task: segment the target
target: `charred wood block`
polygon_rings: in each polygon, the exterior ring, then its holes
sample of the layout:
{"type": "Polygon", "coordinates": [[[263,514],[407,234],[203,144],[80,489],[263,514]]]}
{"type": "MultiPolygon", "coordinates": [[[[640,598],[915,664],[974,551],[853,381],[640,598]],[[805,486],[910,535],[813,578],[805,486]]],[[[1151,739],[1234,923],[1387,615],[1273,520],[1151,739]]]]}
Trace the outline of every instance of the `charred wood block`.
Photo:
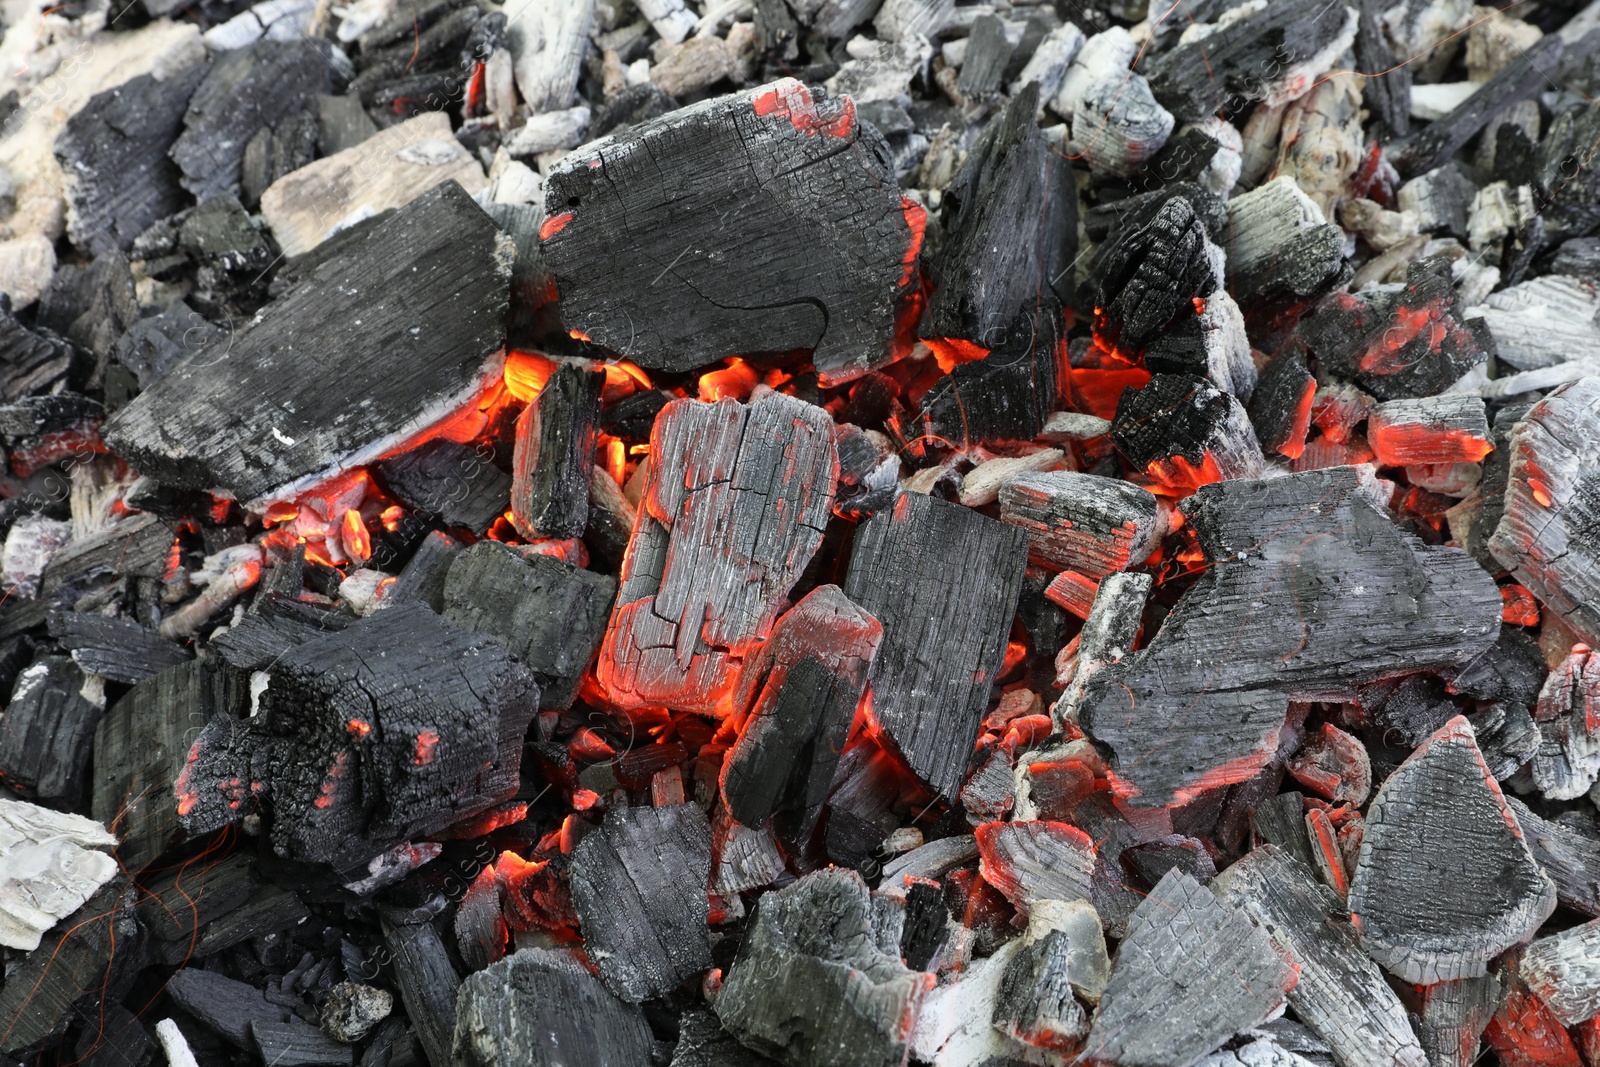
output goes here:
{"type": "Polygon", "coordinates": [[[1472,730],[1464,718],[1455,719],[1421,745],[1382,785],[1370,807],[1349,898],[1350,912],[1367,953],[1404,981],[1422,984],[1484,975],[1489,960],[1511,946],[1529,939],[1556,907],[1556,886],[1534,860],[1520,828],[1494,780],[1487,773],[1472,730]]]}
{"type": "Polygon", "coordinates": [[[41,656],[17,678],[10,700],[0,717],[0,780],[25,797],[68,809],[78,807],[86,785],[85,777],[96,728],[104,712],[103,701],[91,701],[86,694],[88,681],[82,670],[66,657],[41,656]]]}
{"type": "Polygon", "coordinates": [[[1248,405],[1247,412],[1263,451],[1273,452],[1288,459],[1296,459],[1303,455],[1318,383],[1307,367],[1303,351],[1287,349],[1274,358],[1262,372],[1248,405]]]}
{"type": "Polygon", "coordinates": [[[1493,449],[1483,403],[1479,397],[1451,395],[1387,401],[1376,406],[1369,416],[1367,439],[1380,462],[1388,466],[1434,463],[1477,463],[1493,449]]]}
{"type": "Polygon", "coordinates": [[[859,527],[845,587],[845,594],[883,623],[884,638],[871,672],[873,713],[884,734],[920,779],[943,795],[955,797],[1003,658],[1026,566],[1027,534],[964,507],[928,496],[907,493],[859,527]],[[928,642],[931,633],[940,634],[936,648],[928,642]]]}
{"type": "Polygon", "coordinates": [[[856,122],[852,100],[817,97],[797,81],[789,79],[704,102],[634,126],[564,157],[548,177],[542,249],[559,286],[566,326],[648,368],[678,371],[748,352],[814,349],[813,363],[825,383],[844,382],[888,360],[896,299],[911,281],[921,240],[922,210],[901,200],[886,143],[874,128],[856,122]]]}
{"type": "Polygon", "coordinates": [[[949,910],[940,884],[928,879],[919,879],[910,883],[906,889],[905,913],[899,944],[901,957],[912,970],[926,970],[947,940],[949,933],[949,910]]]}
{"type": "Polygon", "coordinates": [[[1170,137],[1175,123],[1174,115],[1161,105],[1144,75],[1123,70],[1119,64],[1108,69],[1083,68],[1089,75],[1072,116],[1071,143],[1080,146],[1082,156],[1095,174],[1131,179],[1153,162],[1170,137]]]}
{"type": "MultiPolygon", "coordinates": [[[[1015,46],[1008,40],[1002,20],[992,15],[985,15],[975,20],[967,44],[967,50],[958,81],[961,94],[968,99],[979,99],[998,90],[1008,61],[1015,46]]],[[[1032,89],[1033,97],[1023,112],[1031,129],[1038,130],[1032,121],[1037,105],[1037,89],[1032,89]]],[[[1029,90],[1025,90],[1011,101],[1008,110],[1015,109],[1029,90]]]]}
{"type": "Polygon", "coordinates": [[[1571,1026],[1600,1015],[1600,920],[1593,920],[1553,936],[1536,940],[1526,949],[1517,965],[1518,974],[1527,985],[1553,1012],[1563,1025],[1571,1026]]]}
{"type": "Polygon", "coordinates": [[[470,976],[459,988],[452,1063],[464,1067],[598,1067],[649,1062],[653,1037],[640,1008],[616,997],[567,951],[528,947],[470,976]]]}
{"type": "Polygon", "coordinates": [[[1000,487],[1000,520],[1029,531],[1029,561],[1052,570],[1074,570],[1097,581],[1106,575],[1143,562],[1156,547],[1167,530],[1156,498],[1146,489],[1115,479],[1071,472],[1021,474],[1000,487]]]}
{"type": "Polygon", "coordinates": [[[1578,645],[1549,673],[1532,713],[1541,734],[1541,744],[1529,766],[1535,785],[1548,800],[1571,800],[1587,794],[1600,776],[1600,657],[1578,645]]]}
{"type": "Polygon", "coordinates": [[[506,511],[513,479],[495,465],[487,451],[446,440],[435,440],[376,463],[373,469],[383,486],[419,516],[436,517],[448,525],[463,527],[479,536],[506,511]]]}
{"type": "Polygon", "coordinates": [[[1282,851],[1270,845],[1258,847],[1218,876],[1212,887],[1221,900],[1240,909],[1271,938],[1274,947],[1299,969],[1299,980],[1287,995],[1291,1009],[1330,1047],[1340,1067],[1426,1067],[1426,1059],[1406,1017],[1406,1011],[1378,968],[1359,946],[1342,900],[1331,890],[1316,881],[1309,870],[1282,851]]]}
{"type": "Polygon", "coordinates": [[[814,832],[841,752],[867,683],[868,672],[882,637],[882,626],[833,585],[817,587],[779,619],[770,637],[742,669],[730,714],[739,736],[723,762],[719,787],[732,815],[747,826],[760,827],[772,816],[781,838],[793,848],[801,848],[814,832]]]}
{"type": "Polygon", "coordinates": [[[104,676],[116,682],[135,683],[191,659],[189,651],[131,620],[73,612],[52,613],[49,624],[51,632],[84,671],[104,676]]]}
{"type": "Polygon", "coordinates": [[[1187,1067],[1239,1031],[1261,1023],[1278,1011],[1295,981],[1294,967],[1277,952],[1267,934],[1251,924],[1245,915],[1178,870],[1170,871],[1134,913],[1116,957],[1084,1050],[1091,1059],[1135,1067],[1187,1067]]]}
{"type": "Polygon", "coordinates": [[[1127,227],[1098,253],[1090,273],[1089,294],[1095,308],[1097,327],[1106,331],[1112,341],[1131,352],[1139,352],[1180,320],[1198,317],[1196,301],[1216,291],[1221,285],[1224,266],[1221,250],[1211,242],[1204,223],[1187,199],[1173,196],[1147,224],[1137,228],[1127,227]]]}
{"type": "Polygon", "coordinates": [[[1574,1042],[1553,1011],[1527,986],[1514,966],[1515,960],[1513,955],[1497,973],[1505,992],[1503,999],[1484,1032],[1485,1041],[1503,1067],[1534,1067],[1546,1064],[1575,1067],[1583,1063],[1574,1042]]]}
{"type": "MultiPolygon", "coordinates": [[[[413,601],[425,604],[441,614],[444,610],[444,595],[449,572],[455,560],[462,550],[461,543],[449,535],[435,530],[425,537],[388,590],[387,597],[391,604],[413,601]]],[[[542,692],[542,699],[548,699],[548,694],[542,692]]]]}
{"type": "Polygon", "coordinates": [[[613,700],[626,706],[661,705],[711,714],[732,682],[734,665],[772,628],[781,600],[818,547],[830,513],[838,469],[831,418],[825,410],[775,392],[752,403],[676,401],[664,408],[651,434],[651,472],[639,510],[596,675],[613,700]]]}
{"type": "Polygon", "coordinates": [[[509,546],[486,540],[459,553],[450,567],[443,591],[443,617],[465,630],[493,635],[532,671],[540,687],[540,707],[547,709],[564,709],[571,706],[581,681],[599,647],[616,589],[615,579],[537,553],[522,554],[509,546]]]}
{"type": "Polygon", "coordinates": [[[105,850],[116,844],[116,838],[92,820],[9,799],[0,799],[0,898],[0,947],[29,951],[39,948],[41,934],[83,905],[99,889],[118,874],[118,865],[105,850]]]}
{"type": "Polygon", "coordinates": [[[1515,797],[1507,797],[1506,801],[1522,829],[1529,849],[1535,859],[1555,883],[1559,902],[1583,914],[1600,917],[1600,836],[1566,823],[1547,820],[1535,813],[1515,797]]]}
{"type": "Polygon", "coordinates": [[[1199,840],[1175,834],[1158,841],[1130,846],[1124,850],[1119,860],[1125,869],[1139,878],[1147,885],[1154,886],[1171,869],[1180,869],[1201,884],[1211,884],[1217,874],[1215,862],[1199,840]]]}
{"type": "Polygon", "coordinates": [[[1086,1035],[1089,1029],[1088,1015],[1075,998],[1069,976],[1071,946],[1069,936],[1061,931],[1051,931],[1039,940],[1022,946],[1007,964],[994,1005],[992,1024],[1012,1039],[1027,1045],[1069,1052],[1075,1040],[1086,1035]]]}
{"type": "Polygon", "coordinates": [[[783,889],[764,896],[713,1007],[725,1027],[745,1045],[791,1067],[893,1067],[906,1061],[910,1022],[933,978],[909,969],[873,943],[870,895],[856,872],[834,868],[809,874],[783,889]]]}
{"type": "Polygon", "coordinates": [[[1434,1067],[1468,1067],[1477,1062],[1481,1035],[1503,1002],[1504,987],[1496,976],[1487,973],[1484,977],[1437,983],[1424,987],[1421,994],[1421,1003],[1415,1019],[1415,1028],[1419,1041],[1434,1067]]]}
{"type": "Polygon", "coordinates": [[[1033,904],[1045,900],[1071,901],[1088,899],[1091,893],[1090,878],[1096,859],[1095,843],[1081,829],[1059,822],[1036,820],[1013,822],[990,822],[977,827],[975,834],[981,858],[980,871],[985,881],[1003,894],[1025,917],[1033,904]]]}
{"type": "Polygon", "coordinates": [[[1505,512],[1488,545],[1493,555],[1539,598],[1546,611],[1555,613],[1593,647],[1600,647],[1600,527],[1600,378],[1590,377],[1556,390],[1534,406],[1512,433],[1510,472],[1505,497],[1505,512]]]}
{"type": "MultiPolygon", "coordinates": [[[[687,1011],[680,1017],[678,1042],[674,1048],[670,1067],[770,1067],[773,1061],[742,1045],[726,1031],[713,1013],[705,1008],[694,1008],[687,1011]]],[[[787,9],[780,0],[779,5],[786,13],[787,9]]]]}
{"type": "Polygon", "coordinates": [[[168,373],[112,418],[103,432],[109,445],[146,474],[177,487],[225,489],[246,501],[313,479],[334,467],[374,459],[393,443],[430,425],[475,394],[484,375],[497,372],[512,255],[508,239],[457,184],[447,181],[343,245],[235,335],[225,360],[204,351],[168,373]],[[341,388],[326,388],[326,367],[338,367],[341,388]]]}
{"type": "Polygon", "coordinates": [[[1006,327],[996,327],[984,336],[995,344],[983,359],[960,363],[930,388],[921,401],[924,433],[963,450],[974,444],[1001,441],[1031,441],[1039,435],[1058,404],[1058,366],[1064,358],[1060,307],[1051,300],[1025,306],[1006,327]]]}
{"type": "Polygon", "coordinates": [[[1250,826],[1256,838],[1280,848],[1287,856],[1297,860],[1309,869],[1315,869],[1315,862],[1304,818],[1303,794],[1292,791],[1278,794],[1261,803],[1250,813],[1250,826]]]}
{"type": "Polygon", "coordinates": [[[566,364],[560,367],[517,419],[511,500],[511,519],[518,532],[530,539],[580,537],[588,524],[590,471],[593,466],[600,414],[600,394],[606,380],[603,371],[566,364]]]}
{"type": "Polygon", "coordinates": [[[1429,232],[1441,230],[1464,240],[1469,236],[1468,223],[1472,204],[1477,192],[1477,185],[1459,163],[1453,161],[1419,175],[1401,186],[1397,192],[1397,206],[1403,211],[1411,211],[1417,215],[1419,231],[1429,232]]]}
{"type": "Polygon", "coordinates": [[[354,1051],[351,1045],[339,1042],[325,1035],[322,1030],[296,1017],[286,1022],[263,1020],[253,1021],[250,1026],[251,1047],[259,1054],[263,1061],[285,1067],[306,1067],[310,1065],[347,1065],[352,1063],[354,1051]]]}
{"type": "Polygon", "coordinates": [[[1357,71],[1364,76],[1362,82],[1363,101],[1378,123],[1385,138],[1402,137],[1410,131],[1411,80],[1411,65],[1396,61],[1382,23],[1383,9],[1378,0],[1358,0],[1357,6],[1359,19],[1354,46],[1357,71]]]}
{"type": "Polygon", "coordinates": [[[933,341],[960,340],[991,350],[1000,348],[999,337],[1014,343],[1013,319],[1019,308],[1031,308],[1044,296],[1070,304],[1071,264],[1075,252],[1077,192],[1067,162],[1050,149],[1034,118],[1038,103],[1038,87],[1026,86],[984,130],[943,195],[940,207],[943,239],[928,269],[936,287],[921,320],[920,335],[933,341]]]}
{"type": "Polygon", "coordinates": [[[1365,802],[1372,783],[1371,763],[1367,751],[1359,739],[1325,721],[1316,733],[1310,735],[1298,754],[1288,762],[1288,771],[1295,780],[1317,795],[1336,804],[1347,804],[1358,807],[1365,802]]]}
{"type": "Polygon", "coordinates": [[[710,829],[702,810],[693,803],[662,808],[627,808],[609,812],[601,828],[587,835],[573,852],[570,869],[573,904],[581,924],[586,951],[611,991],[632,1004],[668,993],[680,983],[712,966],[708,929],[711,846],[710,829]]]}
{"type": "Polygon", "coordinates": [[[1246,307],[1265,299],[1312,299],[1341,287],[1351,276],[1343,254],[1343,230],[1327,223],[1319,206],[1288,176],[1282,176],[1228,201],[1225,249],[1228,286],[1235,299],[1246,307]]]}
{"type": "Polygon", "coordinates": [[[238,817],[262,789],[274,795],[271,842],[281,856],[353,870],[396,843],[443,830],[508,798],[518,787],[523,736],[538,704],[538,689],[530,672],[512,659],[497,639],[462,631],[421,605],[398,605],[288,651],[273,665],[270,684],[260,698],[260,712],[244,730],[206,731],[192,751],[176,786],[180,814],[190,830],[238,817]]]}
{"type": "Polygon", "coordinates": [[[182,133],[172,145],[170,156],[183,172],[182,185],[202,202],[218,195],[239,193],[245,147],[257,133],[314,106],[316,95],[330,92],[336,80],[335,59],[328,45],[308,39],[290,42],[263,40],[247,48],[224,52],[211,66],[189,100],[182,133]]]}
{"type": "Polygon", "coordinates": [[[20,399],[38,391],[47,389],[57,382],[64,382],[76,359],[76,351],[73,345],[49,329],[31,329],[18,321],[9,309],[9,299],[0,310],[0,397],[8,401],[20,399]]]}
{"type": "Polygon", "coordinates": [[[1184,505],[1211,567],[1179,601],[1148,645],[1095,675],[1079,714],[1085,730],[1112,750],[1111,775],[1118,791],[1142,804],[1158,804],[1251,777],[1272,756],[1291,699],[1321,699],[1383,676],[1464,662],[1492,644],[1499,630],[1501,598],[1488,575],[1460,550],[1428,547],[1399,529],[1368,499],[1359,470],[1347,466],[1265,480],[1226,482],[1204,487],[1184,505]]]}
{"type": "Polygon", "coordinates": [[[1264,458],[1244,407],[1236,397],[1193,375],[1157,374],[1142,388],[1125,390],[1118,404],[1110,438],[1126,463],[1169,491],[1181,492],[1224,479],[1258,477],[1264,469],[1264,458]]]}
{"type": "MultiPolygon", "coordinates": [[[[176,1004],[213,1032],[240,1049],[251,1048],[250,1031],[255,1023],[288,1024],[291,1019],[299,1021],[290,1008],[270,1001],[262,989],[214,972],[197,967],[185,967],[176,972],[167,982],[166,992],[176,1004]]],[[[300,1020],[301,1027],[321,1033],[300,1020]]]]}
{"type": "Polygon", "coordinates": [[[454,1067],[452,1047],[457,1025],[458,1004],[461,981],[436,929],[431,923],[393,924],[384,922],[385,943],[392,958],[391,967],[400,997],[427,1062],[432,1067],[454,1067]]]}
{"type": "Polygon", "coordinates": [[[96,533],[75,540],[52,555],[40,576],[40,591],[43,596],[50,597],[79,582],[112,574],[122,577],[159,578],[164,574],[173,541],[172,528],[152,515],[136,515],[121,520],[96,533]]]}

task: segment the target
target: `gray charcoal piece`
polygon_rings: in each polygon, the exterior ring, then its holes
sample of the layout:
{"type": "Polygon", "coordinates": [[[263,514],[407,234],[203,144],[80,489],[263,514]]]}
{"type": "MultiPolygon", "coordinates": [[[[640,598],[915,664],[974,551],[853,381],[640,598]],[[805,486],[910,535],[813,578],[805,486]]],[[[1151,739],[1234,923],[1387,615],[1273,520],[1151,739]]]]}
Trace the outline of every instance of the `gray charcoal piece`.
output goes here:
{"type": "Polygon", "coordinates": [[[976,835],[981,858],[980,871],[984,880],[1007,897],[1025,917],[1036,902],[1085,900],[1091,897],[1091,874],[1095,867],[1096,851],[1094,842],[1086,832],[1061,822],[1037,821],[989,822],[977,828],[976,835]]]}
{"type": "Polygon", "coordinates": [[[86,697],[87,676],[71,659],[59,656],[41,656],[18,675],[8,703],[0,717],[0,779],[25,797],[58,807],[75,808],[91,784],[86,778],[95,732],[104,712],[103,701],[97,704],[86,697]]]}
{"type": "Polygon", "coordinates": [[[670,1067],[768,1067],[773,1061],[742,1045],[725,1030],[715,1014],[703,1008],[694,1008],[684,1012],[680,1019],[678,1043],[674,1048],[670,1067]]]}
{"type": "Polygon", "coordinates": [[[1029,560],[1054,570],[1072,570],[1097,580],[1108,574],[1144,562],[1166,532],[1156,497],[1146,488],[1116,479],[1066,471],[1021,474],[1002,485],[999,498],[1001,520],[1030,531],[1029,560]]]}
{"type": "Polygon", "coordinates": [[[587,835],[573,852],[569,871],[573,905],[581,924],[586,951],[610,990],[632,1004],[663,995],[712,966],[708,928],[711,857],[711,831],[703,810],[693,803],[661,808],[628,808],[610,811],[599,829],[587,835]]]}
{"type": "Polygon", "coordinates": [[[1504,1001],[1504,986],[1493,973],[1479,977],[1437,983],[1424,987],[1418,1011],[1414,1017],[1417,1036],[1431,1063],[1436,1067],[1470,1067],[1477,1062],[1481,1035],[1504,1001]]]}
{"type": "Polygon", "coordinates": [[[996,998],[992,1022],[1002,1033],[1024,1044],[1068,1051],[1074,1039],[1086,1036],[1089,1028],[1089,1015],[1077,1000],[1069,977],[1071,946],[1069,936],[1061,931],[1051,931],[1039,940],[1022,946],[1006,966],[996,998]]]}
{"type": "Polygon", "coordinates": [[[164,639],[156,632],[128,619],[75,612],[52,613],[49,622],[50,633],[70,652],[73,660],[85,671],[125,684],[135,683],[192,658],[192,653],[181,645],[164,639]]]}
{"type": "Polygon", "coordinates": [[[1557,906],[1556,886],[1532,856],[1519,824],[1484,764],[1470,724],[1460,716],[1429,738],[1386,780],[1371,803],[1348,900],[1352,920],[1369,955],[1402,980],[1419,984],[1482,976],[1491,958],[1532,936],[1557,906]]]}
{"type": "Polygon", "coordinates": [[[472,975],[459,988],[451,1067],[628,1067],[651,1061],[652,1034],[641,1009],[620,999],[567,951],[527,947],[472,975]]]}
{"type": "Polygon", "coordinates": [[[1266,1020],[1278,1011],[1295,980],[1294,967],[1275,949],[1266,933],[1254,926],[1236,907],[1219,901],[1212,891],[1174,868],[1163,878],[1130,918],[1084,1049],[1089,1058],[1128,1067],[1188,1067],[1238,1032],[1266,1020]]]}
{"type": "Polygon", "coordinates": [[[1506,797],[1506,802],[1522,829],[1529,849],[1534,858],[1555,883],[1558,901],[1562,904],[1586,915],[1600,917],[1600,836],[1566,823],[1547,820],[1536,814],[1516,797],[1506,797]]]}
{"type": "Polygon", "coordinates": [[[1600,918],[1535,941],[1526,949],[1517,965],[1518,973],[1531,990],[1549,1007],[1563,1025],[1572,1026],[1600,1015],[1600,918]]]}

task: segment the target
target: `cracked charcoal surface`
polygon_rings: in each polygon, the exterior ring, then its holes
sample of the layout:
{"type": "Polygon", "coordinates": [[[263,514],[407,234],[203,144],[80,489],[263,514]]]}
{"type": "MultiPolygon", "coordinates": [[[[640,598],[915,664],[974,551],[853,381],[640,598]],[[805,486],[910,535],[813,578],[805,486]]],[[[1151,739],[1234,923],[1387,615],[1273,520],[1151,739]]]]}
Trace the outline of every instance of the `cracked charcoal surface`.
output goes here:
{"type": "Polygon", "coordinates": [[[1091,275],[1091,298],[1098,315],[1102,315],[1120,344],[1133,352],[1142,349],[1181,316],[1195,316],[1194,299],[1210,295],[1221,283],[1222,257],[1207,235],[1206,226],[1187,199],[1173,196],[1144,228],[1125,231],[1099,251],[1091,275]]]}
{"type": "Polygon", "coordinates": [[[581,537],[589,521],[589,475],[592,468],[600,416],[600,395],[606,378],[603,372],[564,364],[552,375],[538,396],[518,418],[513,468],[516,476],[511,491],[512,524],[528,539],[581,537]]]}
{"type": "Polygon", "coordinates": [[[1556,887],[1532,857],[1522,831],[1493,780],[1487,776],[1471,727],[1458,717],[1424,742],[1384,783],[1371,803],[1348,902],[1366,952],[1402,980],[1420,984],[1482,976],[1493,956],[1530,937],[1556,907],[1556,887]]]}
{"type": "Polygon", "coordinates": [[[710,713],[733,680],[734,667],[756,640],[766,637],[775,621],[780,601],[819,546],[832,503],[838,468],[830,418],[823,409],[775,392],[752,403],[673,401],[658,416],[651,437],[652,479],[646,486],[620,580],[620,590],[602,649],[598,675],[612,700],[627,706],[658,704],[710,713]]]}
{"type": "Polygon", "coordinates": [[[1158,500],[1147,490],[1122,480],[1065,471],[1021,474],[1000,487],[1000,516],[1003,521],[1029,531],[1029,560],[1053,570],[1070,569],[1094,579],[1142,562],[1158,544],[1166,526],[1160,521],[1158,500]]]}
{"type": "Polygon", "coordinates": [[[1005,326],[993,328],[985,335],[993,349],[984,358],[959,364],[931,387],[922,399],[923,432],[956,445],[1033,440],[1042,430],[1051,413],[1059,407],[1057,372],[1061,341],[1061,308],[1051,299],[1038,306],[1025,305],[1005,326]]]}
{"type": "Polygon", "coordinates": [[[1069,901],[1089,899],[1092,893],[1091,878],[1096,858],[1096,847],[1090,836],[1080,829],[1064,823],[1040,820],[1015,822],[988,822],[975,829],[981,859],[980,871],[985,881],[1005,895],[1024,917],[1035,902],[1048,900],[1069,901]]]}
{"type": "Polygon", "coordinates": [[[1160,482],[1181,483],[1195,471],[1215,470],[1224,478],[1254,478],[1262,474],[1264,464],[1260,448],[1244,407],[1236,397],[1193,375],[1155,374],[1145,386],[1123,392],[1118,402],[1111,437],[1119,453],[1131,466],[1160,482]]]}

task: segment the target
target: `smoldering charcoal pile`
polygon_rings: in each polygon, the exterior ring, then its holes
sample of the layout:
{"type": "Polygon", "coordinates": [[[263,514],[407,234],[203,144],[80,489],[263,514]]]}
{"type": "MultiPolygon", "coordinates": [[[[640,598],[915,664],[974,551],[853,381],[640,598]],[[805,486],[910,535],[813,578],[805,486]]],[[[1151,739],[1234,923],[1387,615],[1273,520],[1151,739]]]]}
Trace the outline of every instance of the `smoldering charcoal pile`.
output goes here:
{"type": "Polygon", "coordinates": [[[259,0],[5,0],[0,41],[0,1067],[1473,1067],[1600,1067],[1600,118],[1600,0],[1349,0],[259,0]]]}

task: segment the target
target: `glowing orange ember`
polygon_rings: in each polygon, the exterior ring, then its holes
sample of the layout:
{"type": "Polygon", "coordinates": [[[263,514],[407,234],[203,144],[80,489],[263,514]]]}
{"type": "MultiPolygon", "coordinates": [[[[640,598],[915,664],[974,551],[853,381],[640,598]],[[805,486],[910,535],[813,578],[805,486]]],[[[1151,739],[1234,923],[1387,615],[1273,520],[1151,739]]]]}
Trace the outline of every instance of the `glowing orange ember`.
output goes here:
{"type": "Polygon", "coordinates": [[[557,367],[555,362],[537,353],[515,350],[507,354],[503,373],[505,386],[514,398],[525,403],[535,400],[557,367]]]}
{"type": "Polygon", "coordinates": [[[841,138],[849,136],[853,129],[855,118],[855,104],[849,96],[838,97],[839,113],[829,119],[820,115],[809,89],[799,82],[787,81],[755,97],[753,104],[756,114],[763,117],[775,115],[788,119],[794,128],[808,136],[823,135],[841,138]]]}
{"type": "Polygon", "coordinates": [[[541,241],[548,240],[560,232],[574,219],[574,213],[569,211],[553,215],[545,219],[540,228],[539,237],[541,241]]]}
{"type": "Polygon", "coordinates": [[[353,718],[347,721],[346,727],[348,733],[357,738],[363,738],[368,736],[372,733],[372,728],[371,724],[359,719],[353,718]]]}
{"type": "Polygon", "coordinates": [[[746,400],[759,380],[757,372],[740,358],[730,357],[725,368],[705,373],[698,379],[699,399],[712,402],[726,398],[746,400]]]}
{"type": "Polygon", "coordinates": [[[422,730],[417,734],[413,762],[416,766],[423,766],[431,763],[434,757],[436,748],[440,741],[440,736],[433,730],[422,730]]]}
{"type": "Polygon", "coordinates": [[[352,558],[360,562],[366,562],[371,557],[372,547],[370,534],[359,511],[350,509],[345,511],[342,523],[341,537],[345,551],[352,558]]]}

